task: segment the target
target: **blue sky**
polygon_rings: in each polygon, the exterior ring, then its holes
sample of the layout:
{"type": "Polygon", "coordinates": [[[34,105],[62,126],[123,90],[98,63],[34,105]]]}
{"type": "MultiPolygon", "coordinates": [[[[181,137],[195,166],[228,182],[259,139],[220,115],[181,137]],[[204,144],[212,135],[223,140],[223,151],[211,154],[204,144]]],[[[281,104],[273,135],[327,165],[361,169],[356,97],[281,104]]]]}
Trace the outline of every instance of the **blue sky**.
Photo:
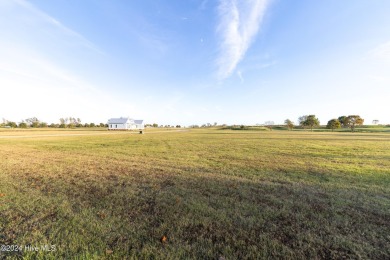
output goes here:
{"type": "Polygon", "coordinates": [[[54,1],[38,0],[0,0],[0,118],[16,121],[35,116],[46,122],[58,122],[60,117],[79,117],[84,122],[106,122],[109,117],[128,116],[151,123],[184,125],[209,123],[244,124],[260,124],[270,120],[280,124],[288,118],[296,122],[299,116],[313,114],[318,116],[322,124],[341,115],[360,114],[369,125],[376,118],[382,123],[390,123],[390,0],[333,0],[323,1],[301,0],[235,0],[164,0],[137,1],[59,0],[54,1]]]}

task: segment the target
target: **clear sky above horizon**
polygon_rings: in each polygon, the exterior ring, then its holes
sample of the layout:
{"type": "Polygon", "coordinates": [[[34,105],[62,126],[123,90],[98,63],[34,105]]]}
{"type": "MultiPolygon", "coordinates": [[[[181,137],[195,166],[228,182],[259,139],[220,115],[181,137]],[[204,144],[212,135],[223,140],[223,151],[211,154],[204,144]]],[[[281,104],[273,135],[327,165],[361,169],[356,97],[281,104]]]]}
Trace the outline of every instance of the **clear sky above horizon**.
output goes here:
{"type": "Polygon", "coordinates": [[[390,0],[330,0],[326,1],[296,0],[147,0],[141,1],[65,0],[0,0],[0,117],[17,122],[32,116],[49,123],[58,122],[61,117],[76,117],[85,122],[105,122],[112,117],[129,116],[149,123],[190,125],[216,122],[220,124],[255,124],[270,121],[281,123],[288,118],[296,122],[299,116],[315,114],[323,124],[342,115],[359,114],[368,125],[375,119],[384,124],[390,124],[390,0]]]}

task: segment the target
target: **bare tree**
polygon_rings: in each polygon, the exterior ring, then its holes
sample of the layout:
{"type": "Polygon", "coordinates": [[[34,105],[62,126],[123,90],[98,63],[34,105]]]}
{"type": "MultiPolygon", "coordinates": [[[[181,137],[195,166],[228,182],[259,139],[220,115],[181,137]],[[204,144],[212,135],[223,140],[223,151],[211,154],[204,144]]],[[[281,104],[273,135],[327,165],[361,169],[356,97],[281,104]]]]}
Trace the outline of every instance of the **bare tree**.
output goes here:
{"type": "Polygon", "coordinates": [[[286,119],[284,122],[288,129],[288,130],[292,130],[294,126],[294,121],[293,123],[290,119],[286,119]]]}
{"type": "Polygon", "coordinates": [[[35,117],[31,117],[33,118],[29,118],[25,119],[25,121],[28,125],[29,126],[33,127],[37,127],[39,126],[39,122],[41,122],[35,117]]]}
{"type": "Polygon", "coordinates": [[[264,126],[268,128],[268,129],[272,131],[272,127],[274,126],[274,121],[266,121],[264,124],[264,126]]]}

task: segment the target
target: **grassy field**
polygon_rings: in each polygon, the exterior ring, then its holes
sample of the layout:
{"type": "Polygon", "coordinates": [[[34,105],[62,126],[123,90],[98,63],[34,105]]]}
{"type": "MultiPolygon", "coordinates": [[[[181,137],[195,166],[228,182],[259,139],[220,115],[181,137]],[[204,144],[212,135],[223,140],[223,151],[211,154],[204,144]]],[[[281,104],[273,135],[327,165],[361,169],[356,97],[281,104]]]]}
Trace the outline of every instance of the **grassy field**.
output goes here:
{"type": "Polygon", "coordinates": [[[0,258],[57,259],[177,258],[224,259],[251,258],[312,259],[321,258],[390,259],[390,133],[369,133],[285,131],[240,131],[209,129],[197,129],[179,132],[167,131],[150,131],[143,135],[124,132],[59,130],[35,131],[0,130],[0,246],[0,258]]]}

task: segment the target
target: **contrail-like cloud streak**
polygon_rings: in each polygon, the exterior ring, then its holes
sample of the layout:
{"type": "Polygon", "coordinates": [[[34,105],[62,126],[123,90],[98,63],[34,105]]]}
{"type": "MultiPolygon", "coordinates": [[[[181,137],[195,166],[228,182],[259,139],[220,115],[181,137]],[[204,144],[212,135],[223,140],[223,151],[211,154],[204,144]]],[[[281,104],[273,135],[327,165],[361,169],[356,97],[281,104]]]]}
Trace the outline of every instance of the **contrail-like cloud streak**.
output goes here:
{"type": "Polygon", "coordinates": [[[246,52],[252,43],[260,27],[268,5],[269,5],[269,0],[221,0],[218,7],[218,19],[219,19],[217,31],[221,38],[219,55],[216,61],[217,69],[217,75],[219,80],[223,80],[229,77],[233,72],[238,64],[244,57],[246,52]]]}

